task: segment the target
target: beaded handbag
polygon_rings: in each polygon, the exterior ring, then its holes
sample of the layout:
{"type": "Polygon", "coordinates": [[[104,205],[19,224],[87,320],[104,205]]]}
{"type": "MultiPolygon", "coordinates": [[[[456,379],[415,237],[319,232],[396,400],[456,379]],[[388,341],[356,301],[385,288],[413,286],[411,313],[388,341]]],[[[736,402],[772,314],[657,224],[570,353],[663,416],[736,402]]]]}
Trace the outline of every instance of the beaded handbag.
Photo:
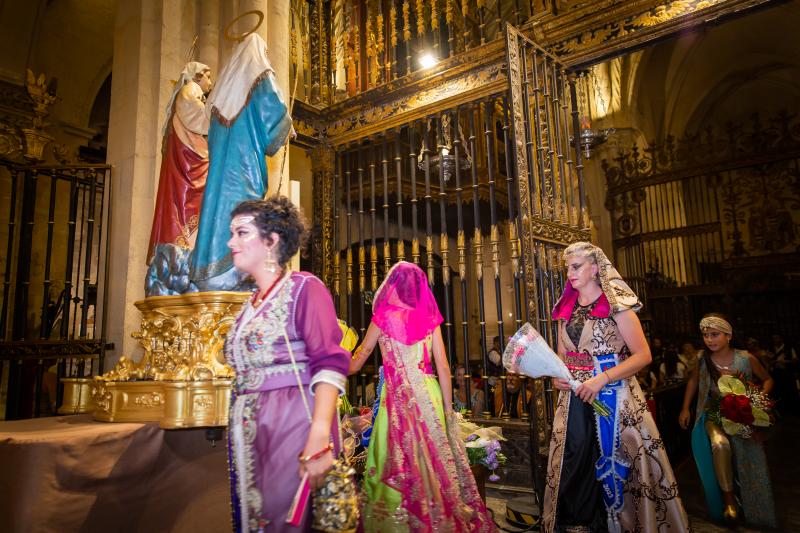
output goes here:
{"type": "MultiPolygon", "coordinates": [[[[316,489],[312,502],[312,529],[328,533],[354,533],[358,526],[360,514],[358,493],[353,477],[355,471],[351,466],[344,452],[341,436],[341,428],[338,432],[340,456],[334,462],[331,468],[326,474],[320,487],[316,489]]],[[[284,328],[284,337],[310,424],[312,420],[311,411],[295,360],[288,335],[284,328]]]]}

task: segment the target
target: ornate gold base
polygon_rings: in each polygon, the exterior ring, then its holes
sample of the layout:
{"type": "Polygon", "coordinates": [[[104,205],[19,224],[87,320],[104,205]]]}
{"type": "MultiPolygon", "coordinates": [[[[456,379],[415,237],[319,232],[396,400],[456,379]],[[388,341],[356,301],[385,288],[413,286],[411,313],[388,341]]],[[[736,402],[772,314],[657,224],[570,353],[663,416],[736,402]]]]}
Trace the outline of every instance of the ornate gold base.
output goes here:
{"type": "Polygon", "coordinates": [[[91,389],[93,380],[86,378],[62,378],[61,381],[63,385],[63,399],[61,407],[58,410],[58,414],[63,415],[80,414],[92,412],[95,408],[91,389]]]}
{"type": "Polygon", "coordinates": [[[94,417],[97,421],[114,422],[159,422],[160,428],[171,429],[227,425],[233,369],[225,363],[222,351],[225,336],[248,293],[216,291],[175,296],[156,296],[134,303],[143,315],[140,331],[133,333],[146,352],[138,363],[122,357],[114,369],[96,378],[91,388],[91,395],[96,406],[94,417]]]}
{"type": "Polygon", "coordinates": [[[95,420],[106,422],[159,422],[160,428],[173,429],[227,425],[231,386],[231,379],[213,379],[215,380],[182,382],[174,381],[128,381],[96,383],[93,393],[97,407],[94,413],[95,420]]]}

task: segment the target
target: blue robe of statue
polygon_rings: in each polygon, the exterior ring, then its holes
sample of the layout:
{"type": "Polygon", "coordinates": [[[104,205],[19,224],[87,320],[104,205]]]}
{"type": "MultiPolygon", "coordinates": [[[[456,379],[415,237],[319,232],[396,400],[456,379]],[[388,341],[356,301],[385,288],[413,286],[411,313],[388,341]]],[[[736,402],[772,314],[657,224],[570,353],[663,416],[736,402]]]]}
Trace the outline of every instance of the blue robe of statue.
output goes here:
{"type": "Polygon", "coordinates": [[[274,75],[270,72],[256,81],[251,90],[248,100],[237,116],[229,122],[216,113],[212,115],[209,132],[209,153],[210,165],[199,220],[198,232],[194,250],[190,262],[190,278],[193,286],[199,291],[218,290],[236,290],[241,284],[240,274],[233,267],[230,251],[226,244],[230,237],[231,212],[241,201],[262,199],[267,189],[267,172],[265,155],[274,155],[283,144],[290,131],[292,123],[287,107],[275,84],[274,75]]]}

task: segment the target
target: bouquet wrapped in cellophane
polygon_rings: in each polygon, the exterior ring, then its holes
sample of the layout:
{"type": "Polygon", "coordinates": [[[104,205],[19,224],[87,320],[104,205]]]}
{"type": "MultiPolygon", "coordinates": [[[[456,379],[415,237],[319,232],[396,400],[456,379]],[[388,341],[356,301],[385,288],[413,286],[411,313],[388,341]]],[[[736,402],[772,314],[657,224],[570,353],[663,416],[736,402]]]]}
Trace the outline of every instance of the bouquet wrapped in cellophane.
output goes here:
{"type": "Polygon", "coordinates": [[[749,438],[758,427],[765,428],[769,427],[773,421],[772,411],[773,403],[769,396],[743,376],[723,375],[718,380],[719,397],[715,398],[708,410],[708,415],[711,420],[721,426],[727,435],[749,438]]]}
{"type": "MultiPolygon", "coordinates": [[[[538,331],[529,323],[525,323],[512,337],[503,354],[503,364],[508,371],[525,375],[535,378],[547,377],[564,379],[569,382],[571,388],[574,392],[581,383],[573,377],[563,360],[553,351],[538,331]]],[[[608,416],[611,410],[601,401],[596,399],[592,404],[596,412],[602,416],[608,416]]]]}

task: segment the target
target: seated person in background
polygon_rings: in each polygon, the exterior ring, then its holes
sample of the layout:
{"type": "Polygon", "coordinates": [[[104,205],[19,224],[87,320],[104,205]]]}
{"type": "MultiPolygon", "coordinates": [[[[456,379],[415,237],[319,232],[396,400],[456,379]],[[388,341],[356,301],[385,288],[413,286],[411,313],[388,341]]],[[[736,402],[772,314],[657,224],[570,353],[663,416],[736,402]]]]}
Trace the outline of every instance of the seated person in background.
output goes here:
{"type": "Polygon", "coordinates": [[[483,374],[480,368],[477,368],[472,371],[470,388],[472,399],[472,412],[473,416],[482,416],[483,411],[486,409],[486,399],[484,389],[484,381],[481,377],[483,374]]]}
{"type": "Polygon", "coordinates": [[[671,384],[686,379],[688,374],[686,365],[681,361],[678,354],[674,349],[670,347],[664,351],[664,361],[660,364],[659,371],[659,383],[664,384],[671,384]]]}
{"type": "Polygon", "coordinates": [[[680,360],[684,365],[686,369],[686,373],[687,377],[697,364],[702,353],[696,346],[692,340],[686,339],[681,346],[681,350],[678,356],[680,360]]]}
{"type": "Polygon", "coordinates": [[[637,372],[636,376],[641,388],[642,388],[643,392],[648,392],[654,389],[658,386],[658,381],[655,374],[651,370],[649,364],[637,372]]]}
{"type": "Polygon", "coordinates": [[[527,380],[529,385],[526,389],[525,397],[521,394],[523,387],[523,380],[521,376],[516,374],[507,374],[506,385],[506,396],[504,399],[502,383],[498,383],[494,392],[495,399],[494,404],[495,408],[494,415],[496,418],[500,418],[505,410],[508,410],[510,418],[521,418],[522,414],[527,410],[532,393],[530,389],[532,385],[532,380],[527,380]],[[527,403],[523,408],[523,401],[527,403]]]}
{"type": "Polygon", "coordinates": [[[489,382],[491,387],[496,384],[496,377],[503,375],[504,371],[502,363],[502,355],[500,351],[500,337],[496,335],[493,339],[493,343],[487,355],[488,363],[487,374],[490,378],[489,382]]]}
{"type": "MultiPolygon", "coordinates": [[[[470,402],[467,402],[467,389],[466,385],[467,381],[464,365],[459,364],[456,368],[455,375],[455,383],[453,389],[453,397],[454,409],[459,412],[470,407],[470,402]]],[[[484,392],[482,388],[477,388],[470,382],[471,410],[474,416],[481,413],[484,403],[484,392]]]]}

